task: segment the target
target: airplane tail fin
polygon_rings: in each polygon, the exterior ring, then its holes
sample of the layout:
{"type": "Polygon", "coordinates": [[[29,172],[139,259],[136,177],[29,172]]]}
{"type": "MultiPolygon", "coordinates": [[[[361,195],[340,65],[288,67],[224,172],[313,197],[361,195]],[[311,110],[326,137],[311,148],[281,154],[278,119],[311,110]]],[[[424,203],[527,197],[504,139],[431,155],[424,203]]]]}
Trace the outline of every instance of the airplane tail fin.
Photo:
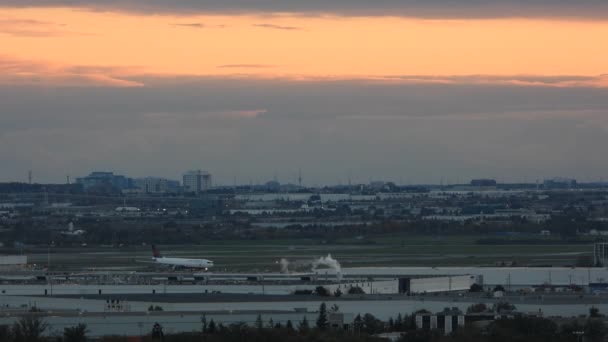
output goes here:
{"type": "Polygon", "coordinates": [[[152,253],[154,258],[160,258],[161,256],[160,252],[158,250],[155,245],[152,245],[152,253]]]}

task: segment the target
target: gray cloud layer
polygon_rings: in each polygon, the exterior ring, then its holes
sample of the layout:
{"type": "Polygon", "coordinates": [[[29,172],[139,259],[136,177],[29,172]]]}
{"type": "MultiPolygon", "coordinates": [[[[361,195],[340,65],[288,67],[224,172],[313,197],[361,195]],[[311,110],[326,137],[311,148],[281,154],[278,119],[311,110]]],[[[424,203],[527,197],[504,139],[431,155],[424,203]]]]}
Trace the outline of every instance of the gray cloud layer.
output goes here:
{"type": "Polygon", "coordinates": [[[174,23],[169,25],[172,25],[170,26],[179,27],[193,28],[197,28],[201,29],[206,27],[206,25],[202,23],[174,23]]]}
{"type": "Polygon", "coordinates": [[[81,175],[93,169],[110,169],[136,176],[155,175],[178,177],[181,171],[194,167],[208,169],[221,181],[232,183],[233,176],[243,183],[269,180],[276,171],[282,181],[293,181],[298,169],[302,167],[306,184],[344,182],[349,172],[355,180],[386,179],[403,182],[438,182],[440,178],[465,181],[471,177],[490,176],[505,180],[526,180],[558,175],[596,179],[608,173],[608,164],[603,151],[608,142],[608,89],[590,88],[521,87],[506,85],[469,84],[386,84],[363,81],[305,82],[196,78],[169,79],[142,78],[134,81],[147,85],[137,88],[79,87],[50,88],[38,86],[0,86],[0,159],[3,163],[0,180],[23,179],[30,168],[40,180],[61,181],[66,174],[81,175]]]}
{"type": "Polygon", "coordinates": [[[471,18],[504,17],[563,17],[600,18],[604,19],[608,17],[608,3],[604,0],[445,0],[351,0],[347,1],[333,0],[282,1],[270,0],[232,0],[228,1],[202,0],[179,0],[175,1],[153,0],[0,0],[0,6],[76,6],[107,10],[120,10],[150,13],[180,13],[184,14],[207,13],[240,13],[253,12],[266,13],[289,12],[311,14],[361,15],[388,15],[430,18],[471,18]]]}
{"type": "Polygon", "coordinates": [[[223,65],[220,65],[216,67],[219,68],[236,68],[234,69],[243,68],[249,69],[270,68],[275,67],[274,65],[260,64],[227,64],[223,65]]]}
{"type": "Polygon", "coordinates": [[[266,28],[270,29],[283,30],[291,31],[296,30],[300,30],[303,28],[291,26],[286,26],[271,24],[255,24],[254,27],[266,28]]]}
{"type": "Polygon", "coordinates": [[[72,32],[66,29],[65,25],[47,21],[43,21],[23,19],[4,18],[0,17],[0,36],[5,35],[21,37],[47,37],[71,35],[82,35],[83,33],[72,32]]]}

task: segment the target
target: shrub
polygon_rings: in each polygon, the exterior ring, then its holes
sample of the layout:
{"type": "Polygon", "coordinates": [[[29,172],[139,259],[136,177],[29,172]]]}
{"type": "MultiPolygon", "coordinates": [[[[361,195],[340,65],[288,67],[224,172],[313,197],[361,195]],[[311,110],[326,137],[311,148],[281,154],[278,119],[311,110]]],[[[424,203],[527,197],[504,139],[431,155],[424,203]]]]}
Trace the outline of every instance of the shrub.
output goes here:
{"type": "Polygon", "coordinates": [[[361,287],[355,286],[351,286],[348,291],[348,294],[353,295],[361,294],[365,294],[365,292],[361,287]]]}

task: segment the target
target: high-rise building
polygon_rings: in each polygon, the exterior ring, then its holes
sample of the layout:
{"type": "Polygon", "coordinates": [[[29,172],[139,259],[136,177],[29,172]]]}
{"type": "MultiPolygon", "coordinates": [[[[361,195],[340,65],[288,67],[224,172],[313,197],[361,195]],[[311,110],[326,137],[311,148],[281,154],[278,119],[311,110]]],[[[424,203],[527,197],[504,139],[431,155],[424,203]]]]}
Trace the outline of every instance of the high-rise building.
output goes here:
{"type": "Polygon", "coordinates": [[[206,191],[210,189],[212,185],[212,181],[211,174],[205,171],[199,170],[187,171],[183,176],[183,187],[186,192],[194,192],[198,193],[204,191],[206,191]]]}

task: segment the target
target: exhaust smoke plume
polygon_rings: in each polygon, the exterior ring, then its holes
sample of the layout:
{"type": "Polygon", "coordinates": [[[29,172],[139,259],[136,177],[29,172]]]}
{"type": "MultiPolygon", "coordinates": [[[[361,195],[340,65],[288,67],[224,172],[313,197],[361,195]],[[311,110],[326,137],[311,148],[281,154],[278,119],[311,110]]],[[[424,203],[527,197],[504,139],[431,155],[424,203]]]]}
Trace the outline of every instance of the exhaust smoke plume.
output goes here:
{"type": "Polygon", "coordinates": [[[289,261],[287,259],[283,258],[279,260],[279,262],[281,269],[280,273],[289,273],[289,268],[288,270],[289,265],[289,261]]]}
{"type": "Polygon", "coordinates": [[[275,263],[280,265],[280,273],[288,273],[290,272],[289,268],[291,267],[293,271],[303,271],[303,267],[304,268],[311,266],[311,272],[317,272],[320,266],[324,266],[329,268],[335,271],[338,280],[342,279],[341,264],[329,254],[328,255],[311,261],[301,261],[296,260],[291,262],[285,258],[281,258],[280,260],[275,262],[275,263]]]}
{"type": "Polygon", "coordinates": [[[337,274],[341,274],[341,268],[340,264],[336,259],[332,258],[331,254],[329,254],[325,257],[321,257],[317,259],[312,262],[312,270],[313,272],[317,271],[318,267],[322,265],[326,266],[336,271],[337,274]]]}

